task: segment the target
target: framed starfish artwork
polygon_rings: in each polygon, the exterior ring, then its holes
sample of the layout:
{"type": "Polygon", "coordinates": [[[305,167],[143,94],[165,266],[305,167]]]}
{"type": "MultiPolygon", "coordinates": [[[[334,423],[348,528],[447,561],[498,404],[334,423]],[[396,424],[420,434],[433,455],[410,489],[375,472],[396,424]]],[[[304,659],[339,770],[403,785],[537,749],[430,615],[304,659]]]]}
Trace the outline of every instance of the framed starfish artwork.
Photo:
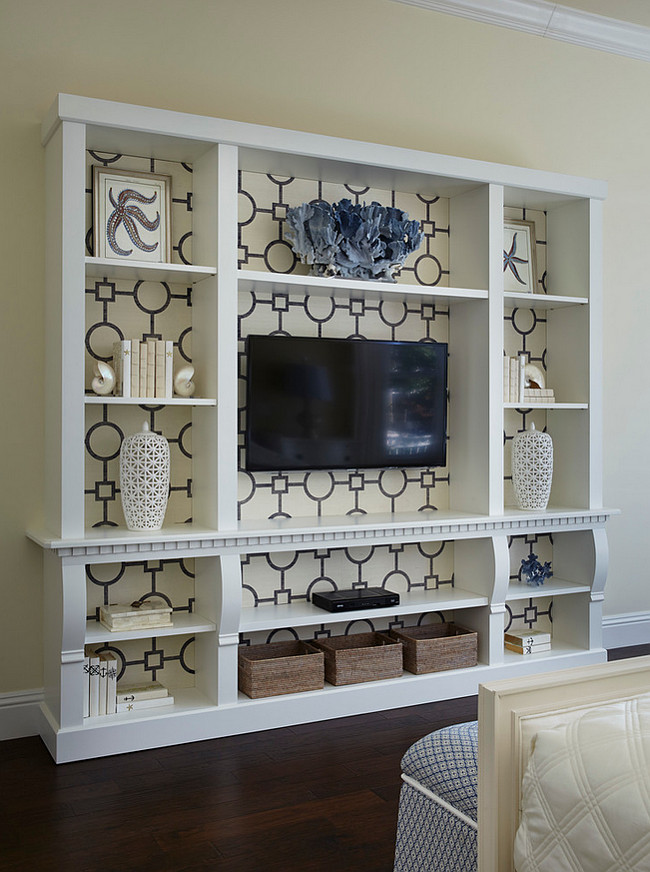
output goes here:
{"type": "Polygon", "coordinates": [[[536,289],[537,276],[535,227],[534,222],[521,220],[506,220],[504,224],[503,247],[503,260],[504,292],[534,293],[536,289]]]}
{"type": "Polygon", "coordinates": [[[94,252],[96,257],[123,260],[135,260],[160,263],[171,261],[171,176],[120,170],[95,166],[93,170],[93,195],[94,215],[93,230],[94,252]]]}

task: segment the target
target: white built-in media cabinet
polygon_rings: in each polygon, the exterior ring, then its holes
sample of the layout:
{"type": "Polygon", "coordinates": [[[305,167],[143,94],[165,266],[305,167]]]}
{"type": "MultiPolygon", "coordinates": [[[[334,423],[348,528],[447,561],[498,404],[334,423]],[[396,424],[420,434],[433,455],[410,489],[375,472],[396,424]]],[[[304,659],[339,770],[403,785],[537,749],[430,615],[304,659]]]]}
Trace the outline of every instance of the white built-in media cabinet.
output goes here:
{"type": "MultiPolygon", "coordinates": [[[[61,94],[42,128],[47,162],[47,459],[45,527],[28,533],[44,550],[45,698],[42,708],[42,737],[57,762],[88,758],[474,694],[482,681],[605,661],[601,629],[607,550],[601,483],[601,224],[606,185],[600,181],[61,94]],[[373,312],[368,338],[400,338],[403,323],[439,320],[449,345],[448,462],[442,472],[358,471],[255,478],[242,469],[243,346],[252,301],[267,312],[310,308],[312,334],[341,315],[373,312]],[[447,671],[252,700],[238,692],[238,643],[345,633],[430,620],[449,619],[479,632],[478,666],[447,671]],[[270,256],[246,257],[280,229],[287,204],[344,196],[366,200],[387,198],[423,221],[437,252],[415,268],[416,252],[396,283],[308,277],[302,265],[275,271],[270,256]],[[90,164],[118,165],[122,155],[128,168],[174,167],[191,179],[191,195],[173,185],[172,196],[180,216],[171,264],[96,259],[89,244],[90,164]],[[175,340],[175,353],[193,361],[197,396],[166,401],[97,397],[90,391],[93,357],[130,330],[159,333],[175,340]],[[119,503],[119,443],[147,419],[172,445],[172,497],[163,530],[147,535],[126,530],[119,503]],[[382,581],[400,591],[401,603],[382,625],[376,611],[330,615],[310,604],[306,587],[319,573],[307,568],[302,589],[299,568],[326,558],[339,567],[350,554],[355,573],[362,573],[365,553],[392,558],[408,548],[426,557],[427,568],[362,577],[370,586],[382,581]],[[112,645],[133,680],[160,679],[174,694],[173,706],[88,718],[83,716],[83,647],[112,645]],[[511,436],[532,421],[552,434],[555,474],[548,510],[528,512],[514,508],[509,466],[511,436]],[[503,215],[535,219],[542,267],[536,294],[503,292],[503,215]],[[152,591],[152,578],[174,607],[172,628],[109,633],[97,621],[97,606],[152,591]],[[503,355],[523,350],[544,367],[556,402],[540,407],[503,402],[503,355]],[[514,614],[525,621],[538,610],[552,623],[552,650],[526,657],[504,650],[503,629],[514,614]],[[552,560],[554,575],[543,588],[532,589],[520,580],[515,542],[552,560]],[[262,216],[255,244],[245,236],[254,210],[262,216]],[[265,208],[249,189],[275,185],[265,208]],[[445,568],[437,571],[433,555],[444,552],[445,568]],[[283,583],[265,578],[275,569],[283,583]]],[[[279,323],[262,314],[250,332],[274,332],[279,323]]],[[[330,578],[344,588],[363,575],[330,578]]],[[[338,335],[353,333],[341,322],[338,335]]]]}

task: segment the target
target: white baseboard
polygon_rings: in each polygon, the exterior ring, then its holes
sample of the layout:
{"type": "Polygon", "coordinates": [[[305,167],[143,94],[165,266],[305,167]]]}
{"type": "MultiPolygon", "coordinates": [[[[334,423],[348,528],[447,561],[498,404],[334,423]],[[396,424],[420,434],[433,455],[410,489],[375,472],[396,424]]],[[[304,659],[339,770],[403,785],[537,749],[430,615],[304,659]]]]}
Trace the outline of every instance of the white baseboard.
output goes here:
{"type": "Polygon", "coordinates": [[[39,734],[40,706],[43,700],[43,689],[0,694],[0,741],[37,735],[39,734]]]}
{"type": "MultiPolygon", "coordinates": [[[[41,715],[40,708],[44,695],[42,689],[0,694],[0,741],[38,735],[41,715]]],[[[603,617],[603,647],[610,649],[650,644],[650,612],[637,612],[635,613],[607,616],[603,617]]]]}
{"type": "Polygon", "coordinates": [[[603,617],[603,646],[608,649],[621,648],[639,645],[650,644],[650,612],[635,612],[635,613],[607,616],[603,617]]]}

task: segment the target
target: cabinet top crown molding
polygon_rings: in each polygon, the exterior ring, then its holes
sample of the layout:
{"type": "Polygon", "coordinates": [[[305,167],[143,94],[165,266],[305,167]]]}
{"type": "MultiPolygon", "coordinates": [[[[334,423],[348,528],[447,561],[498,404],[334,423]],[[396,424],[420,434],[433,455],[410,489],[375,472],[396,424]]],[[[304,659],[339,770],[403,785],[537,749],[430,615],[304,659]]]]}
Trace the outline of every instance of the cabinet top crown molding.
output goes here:
{"type": "Polygon", "coordinates": [[[384,175],[381,181],[373,178],[373,184],[390,183],[395,174],[444,180],[445,190],[439,192],[441,196],[453,195],[478,184],[499,184],[510,188],[544,192],[551,196],[606,199],[607,183],[601,180],[410,149],[274,127],[60,93],[53,103],[42,125],[42,141],[45,146],[64,121],[86,125],[87,147],[104,151],[111,150],[149,155],[155,141],[157,156],[169,160],[191,160],[217,144],[237,146],[245,152],[247,169],[282,174],[283,166],[290,166],[293,172],[301,159],[321,173],[323,161],[338,167],[375,168],[384,175]]]}
{"type": "Polygon", "coordinates": [[[611,17],[544,0],[392,0],[407,5],[418,6],[433,11],[500,26],[593,49],[644,61],[650,61],[650,27],[634,22],[615,17],[611,17]]]}

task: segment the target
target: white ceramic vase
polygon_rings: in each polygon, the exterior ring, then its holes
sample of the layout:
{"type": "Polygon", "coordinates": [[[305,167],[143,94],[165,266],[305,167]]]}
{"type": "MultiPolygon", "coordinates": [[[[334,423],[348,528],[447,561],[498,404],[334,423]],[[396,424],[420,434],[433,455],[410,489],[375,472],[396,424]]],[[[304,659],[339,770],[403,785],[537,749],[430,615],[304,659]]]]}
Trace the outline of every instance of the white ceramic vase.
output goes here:
{"type": "Polygon", "coordinates": [[[162,529],[169,493],[170,469],[170,458],[169,445],[165,437],[150,431],[148,423],[144,422],[141,432],[125,438],[120,451],[120,469],[122,506],[128,530],[137,531],[149,531],[162,529]]]}
{"type": "Polygon", "coordinates": [[[529,510],[542,510],[546,508],[550,495],[553,470],[553,445],[551,435],[535,430],[535,425],[531,424],[530,429],[515,434],[512,444],[512,479],[516,502],[520,509],[529,510]]]}

